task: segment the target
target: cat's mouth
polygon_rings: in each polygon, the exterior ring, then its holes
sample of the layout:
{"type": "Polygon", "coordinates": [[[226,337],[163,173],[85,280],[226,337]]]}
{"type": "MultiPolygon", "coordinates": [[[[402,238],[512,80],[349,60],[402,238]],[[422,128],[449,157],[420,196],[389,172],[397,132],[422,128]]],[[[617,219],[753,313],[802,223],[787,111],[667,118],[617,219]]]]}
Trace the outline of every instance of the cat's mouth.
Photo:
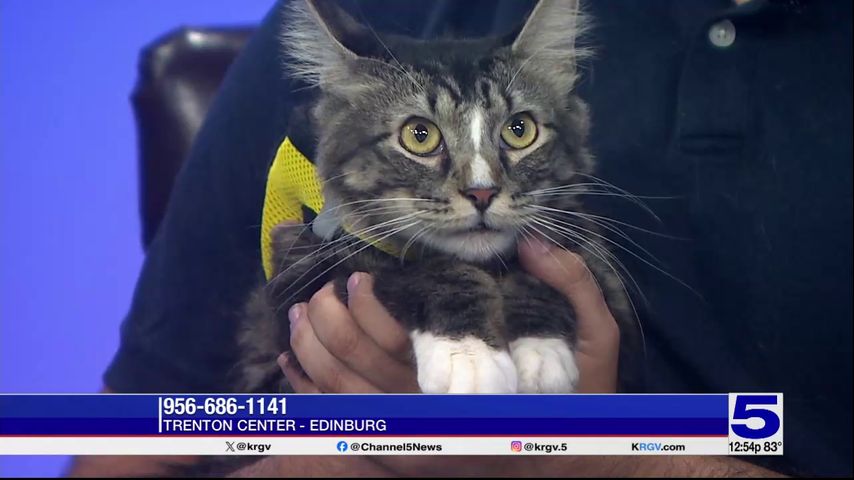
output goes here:
{"type": "Polygon", "coordinates": [[[471,225],[454,228],[447,230],[447,234],[454,236],[464,236],[488,234],[499,234],[504,232],[504,230],[495,226],[488,224],[483,218],[479,218],[475,223],[471,225]]]}
{"type": "Polygon", "coordinates": [[[502,231],[496,228],[490,227],[482,221],[480,223],[474,226],[462,229],[454,233],[463,234],[468,234],[487,233],[491,232],[494,233],[498,233],[502,231]]]}
{"type": "Polygon", "coordinates": [[[485,240],[503,236],[508,232],[506,230],[490,226],[484,223],[480,223],[476,225],[446,231],[446,235],[451,238],[462,240],[469,239],[478,239],[485,240]]]}
{"type": "Polygon", "coordinates": [[[511,250],[515,243],[515,236],[511,230],[497,228],[489,225],[482,221],[464,227],[448,228],[426,234],[426,241],[434,247],[442,251],[453,254],[464,260],[471,261],[485,261],[511,250]]]}
{"type": "Polygon", "coordinates": [[[509,222],[504,222],[502,217],[493,215],[473,215],[454,221],[438,222],[421,236],[421,240],[440,251],[454,255],[463,260],[479,262],[488,261],[499,255],[504,255],[515,249],[517,227],[509,222]]]}

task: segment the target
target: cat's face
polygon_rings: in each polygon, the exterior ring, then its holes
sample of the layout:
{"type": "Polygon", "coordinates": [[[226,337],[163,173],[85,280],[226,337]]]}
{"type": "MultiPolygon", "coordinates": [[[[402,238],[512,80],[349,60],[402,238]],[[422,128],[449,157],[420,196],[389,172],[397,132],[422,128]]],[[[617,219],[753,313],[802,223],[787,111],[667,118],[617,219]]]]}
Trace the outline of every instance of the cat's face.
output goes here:
{"type": "Polygon", "coordinates": [[[544,189],[567,184],[576,173],[589,173],[591,161],[584,147],[588,121],[585,105],[571,93],[577,53],[572,44],[576,14],[573,2],[546,0],[537,7],[515,40],[448,41],[428,43],[402,39],[385,39],[386,46],[339,14],[321,15],[309,4],[302,6],[306,22],[298,27],[316,33],[311,42],[326,40],[326,60],[307,50],[295,50],[303,76],[317,82],[322,91],[314,116],[319,137],[317,160],[327,201],[350,230],[360,231],[367,240],[392,240],[401,245],[425,244],[467,260],[484,260],[512,249],[519,235],[537,232],[534,206],[566,205],[566,197],[537,194],[544,189]],[[376,55],[370,53],[372,44],[382,48],[376,55]]]}

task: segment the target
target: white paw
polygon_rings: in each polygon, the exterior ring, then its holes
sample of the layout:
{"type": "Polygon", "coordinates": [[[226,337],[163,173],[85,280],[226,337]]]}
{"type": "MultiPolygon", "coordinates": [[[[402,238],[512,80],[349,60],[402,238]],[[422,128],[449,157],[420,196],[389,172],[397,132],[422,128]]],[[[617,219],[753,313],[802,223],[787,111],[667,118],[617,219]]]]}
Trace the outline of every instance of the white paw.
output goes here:
{"type": "Polygon", "coordinates": [[[473,337],[467,337],[457,340],[416,331],[411,334],[417,365],[419,385],[423,393],[454,393],[458,394],[479,393],[515,393],[517,384],[516,371],[512,360],[506,351],[494,349],[481,340],[473,337]]]}
{"type": "Polygon", "coordinates": [[[573,354],[567,341],[560,338],[548,338],[524,337],[511,342],[509,346],[512,358],[518,373],[518,385],[520,393],[572,393],[580,376],[573,354]]]}

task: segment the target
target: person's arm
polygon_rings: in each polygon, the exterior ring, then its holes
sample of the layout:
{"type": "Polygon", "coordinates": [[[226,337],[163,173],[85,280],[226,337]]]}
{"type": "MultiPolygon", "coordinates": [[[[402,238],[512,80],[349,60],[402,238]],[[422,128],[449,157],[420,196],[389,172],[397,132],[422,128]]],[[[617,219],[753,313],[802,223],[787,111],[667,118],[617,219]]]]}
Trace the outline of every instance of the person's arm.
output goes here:
{"type": "Polygon", "coordinates": [[[229,476],[234,477],[271,478],[282,476],[307,478],[312,477],[362,477],[373,478],[397,476],[394,472],[373,461],[368,457],[337,455],[339,456],[282,456],[268,457],[256,463],[243,468],[229,476]]]}
{"type": "MultiPolygon", "coordinates": [[[[172,466],[181,465],[188,465],[193,463],[199,458],[194,456],[122,456],[104,455],[94,456],[79,456],[73,458],[65,474],[70,477],[116,477],[139,476],[158,476],[168,474],[172,466]]],[[[108,387],[104,387],[100,393],[117,393],[108,387]]]]}
{"type": "MultiPolygon", "coordinates": [[[[236,359],[236,328],[249,293],[262,279],[258,225],[262,211],[268,167],[287,130],[292,107],[309,92],[293,92],[293,85],[285,78],[280,61],[281,12],[286,0],[279,0],[273,6],[230,69],[215,98],[171,192],[168,210],[147,253],[129,313],[122,326],[121,346],[104,377],[105,392],[128,393],[151,392],[195,393],[228,391],[227,374],[236,359]]],[[[200,457],[150,456],[83,456],[73,459],[66,474],[73,476],[146,476],[169,475],[173,467],[190,465],[200,457]]],[[[289,457],[275,462],[281,473],[297,476],[323,476],[345,471],[376,475],[383,470],[370,462],[336,458],[289,457]]]]}
{"type": "MultiPolygon", "coordinates": [[[[323,288],[306,304],[297,305],[292,313],[292,348],[305,374],[284,354],[280,359],[281,368],[298,393],[351,393],[410,392],[416,389],[414,367],[406,362],[410,347],[405,330],[388,313],[372,294],[372,277],[358,273],[348,284],[350,305],[340,304],[331,288],[323,288]]],[[[733,477],[778,475],[773,472],[738,459],[726,457],[631,456],[501,457],[446,457],[439,463],[432,457],[371,457],[380,464],[402,475],[578,476],[641,476],[654,477],[677,476],[706,476],[733,477]]],[[[579,393],[612,393],[616,391],[620,332],[595,280],[580,256],[564,251],[552,250],[543,244],[522,244],[519,249],[520,259],[525,269],[567,296],[578,316],[578,342],[576,357],[580,372],[579,393]]]]}
{"type": "Polygon", "coordinates": [[[654,478],[671,477],[717,477],[721,478],[768,477],[785,477],[777,473],[735,458],[725,457],[695,456],[602,456],[600,457],[546,457],[532,463],[531,469],[526,475],[539,476],[569,475],[584,477],[606,476],[619,477],[650,477],[654,478]]]}
{"type": "MultiPolygon", "coordinates": [[[[231,476],[240,477],[268,477],[285,474],[296,477],[339,477],[352,476],[381,477],[392,476],[391,471],[366,457],[350,456],[331,456],[325,457],[293,456],[291,457],[269,457],[237,471],[231,476]]],[[[78,456],[73,459],[65,475],[71,477],[118,477],[173,476],[177,467],[191,466],[199,460],[199,456],[145,456],[78,456]]],[[[116,393],[106,387],[101,393],[116,393]]]]}
{"type": "MultiPolygon", "coordinates": [[[[230,476],[267,478],[278,476],[305,477],[385,477],[394,475],[391,471],[366,457],[352,456],[278,456],[266,458],[235,472],[230,476]]],[[[184,467],[194,464],[200,457],[184,456],[81,456],[74,459],[67,475],[71,477],[136,477],[159,476],[171,477],[175,475],[176,467],[184,467]]]]}

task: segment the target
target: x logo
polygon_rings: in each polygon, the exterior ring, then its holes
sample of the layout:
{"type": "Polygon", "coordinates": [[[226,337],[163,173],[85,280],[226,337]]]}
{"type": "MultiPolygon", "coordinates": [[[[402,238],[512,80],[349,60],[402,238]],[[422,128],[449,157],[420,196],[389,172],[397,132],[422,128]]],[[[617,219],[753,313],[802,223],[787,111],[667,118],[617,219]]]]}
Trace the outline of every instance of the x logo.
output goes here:
{"type": "Polygon", "coordinates": [[[226,441],[226,446],[227,452],[235,452],[234,446],[234,442],[230,442],[226,441]]]}

